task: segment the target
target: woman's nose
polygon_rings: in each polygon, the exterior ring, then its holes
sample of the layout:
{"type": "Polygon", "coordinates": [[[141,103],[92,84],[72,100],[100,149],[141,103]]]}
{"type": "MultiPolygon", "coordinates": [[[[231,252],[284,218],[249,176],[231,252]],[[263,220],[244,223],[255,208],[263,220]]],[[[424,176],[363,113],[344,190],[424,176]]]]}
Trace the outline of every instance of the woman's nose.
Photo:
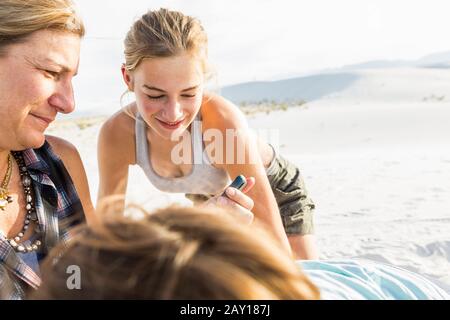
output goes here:
{"type": "Polygon", "coordinates": [[[58,112],[65,113],[65,114],[70,113],[74,111],[75,105],[73,89],[71,82],[64,83],[60,83],[56,88],[55,92],[49,99],[49,103],[52,107],[56,108],[58,112]]]}

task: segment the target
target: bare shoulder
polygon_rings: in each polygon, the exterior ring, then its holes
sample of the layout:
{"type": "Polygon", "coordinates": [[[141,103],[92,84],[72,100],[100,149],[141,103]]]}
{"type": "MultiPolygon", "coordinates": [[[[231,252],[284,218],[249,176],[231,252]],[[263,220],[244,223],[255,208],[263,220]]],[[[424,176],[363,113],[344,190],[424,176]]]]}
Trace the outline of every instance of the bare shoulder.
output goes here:
{"type": "Polygon", "coordinates": [[[125,107],[108,118],[102,126],[101,130],[101,134],[115,137],[116,138],[129,138],[134,136],[135,131],[135,127],[136,107],[134,103],[130,105],[125,107]]]}
{"type": "Polygon", "coordinates": [[[211,93],[206,94],[201,108],[203,124],[205,129],[212,128],[222,129],[229,128],[239,128],[246,127],[247,123],[246,119],[244,115],[240,109],[234,104],[230,101],[219,95],[211,93]]]}
{"type": "Polygon", "coordinates": [[[135,104],[131,104],[116,113],[106,120],[100,129],[98,151],[99,149],[100,156],[105,153],[108,154],[113,152],[117,155],[121,155],[122,160],[134,165],[135,161],[135,137],[136,109],[135,104]]]}
{"type": "Polygon", "coordinates": [[[66,140],[55,136],[46,135],[46,140],[50,145],[54,153],[63,161],[64,165],[72,178],[76,177],[81,174],[85,174],[84,167],[79,153],[77,149],[73,144],[66,140]]]}
{"type": "Polygon", "coordinates": [[[217,148],[222,149],[221,155],[227,155],[227,164],[220,156],[210,159],[213,166],[224,169],[232,176],[238,175],[232,170],[242,170],[234,168],[238,166],[229,165],[228,160],[230,155],[238,155],[238,150],[244,150],[245,154],[250,154],[248,151],[249,146],[252,145],[251,141],[252,137],[248,125],[246,118],[239,108],[230,101],[218,95],[208,95],[205,99],[202,105],[202,129],[204,136],[204,143],[206,148],[216,149],[217,148]],[[228,137],[230,132],[234,138],[231,141],[231,145],[228,137]]]}
{"type": "Polygon", "coordinates": [[[77,149],[73,144],[66,140],[59,137],[54,136],[50,135],[46,135],[46,139],[49,144],[56,155],[61,158],[61,159],[65,164],[69,165],[74,162],[81,161],[81,159],[77,149]]]}

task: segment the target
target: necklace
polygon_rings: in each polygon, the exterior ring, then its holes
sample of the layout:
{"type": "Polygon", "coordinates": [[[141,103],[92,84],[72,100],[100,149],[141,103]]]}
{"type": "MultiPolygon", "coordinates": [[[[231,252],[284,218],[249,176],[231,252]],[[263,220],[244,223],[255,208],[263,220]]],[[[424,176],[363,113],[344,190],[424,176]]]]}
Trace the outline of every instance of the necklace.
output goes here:
{"type": "Polygon", "coordinates": [[[8,164],[6,173],[4,178],[0,186],[0,208],[3,212],[4,211],[7,205],[12,202],[12,198],[9,194],[8,190],[7,189],[11,178],[12,168],[12,159],[11,154],[12,153],[8,154],[8,164]]]}
{"type": "Polygon", "coordinates": [[[41,245],[41,240],[36,240],[32,243],[27,245],[19,244],[29,227],[31,222],[37,222],[37,216],[33,201],[33,197],[31,193],[31,187],[32,181],[30,177],[21,152],[12,151],[12,153],[19,167],[19,169],[26,201],[26,210],[27,212],[22,230],[15,236],[9,239],[6,239],[16,252],[26,253],[28,252],[37,251],[41,245]]]}

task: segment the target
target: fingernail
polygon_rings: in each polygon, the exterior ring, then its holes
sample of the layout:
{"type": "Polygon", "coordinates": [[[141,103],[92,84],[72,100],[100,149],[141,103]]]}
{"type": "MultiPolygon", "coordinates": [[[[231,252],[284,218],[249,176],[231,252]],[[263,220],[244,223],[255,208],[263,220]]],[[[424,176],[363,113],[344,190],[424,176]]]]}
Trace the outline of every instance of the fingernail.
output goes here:
{"type": "Polygon", "coordinates": [[[227,195],[232,197],[233,196],[237,193],[236,192],[234,188],[228,188],[226,191],[227,195]]]}

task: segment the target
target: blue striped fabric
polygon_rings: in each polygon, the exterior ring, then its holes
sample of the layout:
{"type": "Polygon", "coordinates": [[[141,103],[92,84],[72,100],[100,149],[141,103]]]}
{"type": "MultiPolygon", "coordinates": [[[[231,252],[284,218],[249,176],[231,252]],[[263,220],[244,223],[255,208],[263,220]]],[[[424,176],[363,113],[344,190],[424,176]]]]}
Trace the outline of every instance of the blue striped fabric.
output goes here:
{"type": "Polygon", "coordinates": [[[320,289],[322,299],[327,300],[446,300],[450,299],[450,295],[433,282],[418,274],[394,266],[366,260],[356,260],[297,261],[297,263],[316,286],[320,289]]]}

